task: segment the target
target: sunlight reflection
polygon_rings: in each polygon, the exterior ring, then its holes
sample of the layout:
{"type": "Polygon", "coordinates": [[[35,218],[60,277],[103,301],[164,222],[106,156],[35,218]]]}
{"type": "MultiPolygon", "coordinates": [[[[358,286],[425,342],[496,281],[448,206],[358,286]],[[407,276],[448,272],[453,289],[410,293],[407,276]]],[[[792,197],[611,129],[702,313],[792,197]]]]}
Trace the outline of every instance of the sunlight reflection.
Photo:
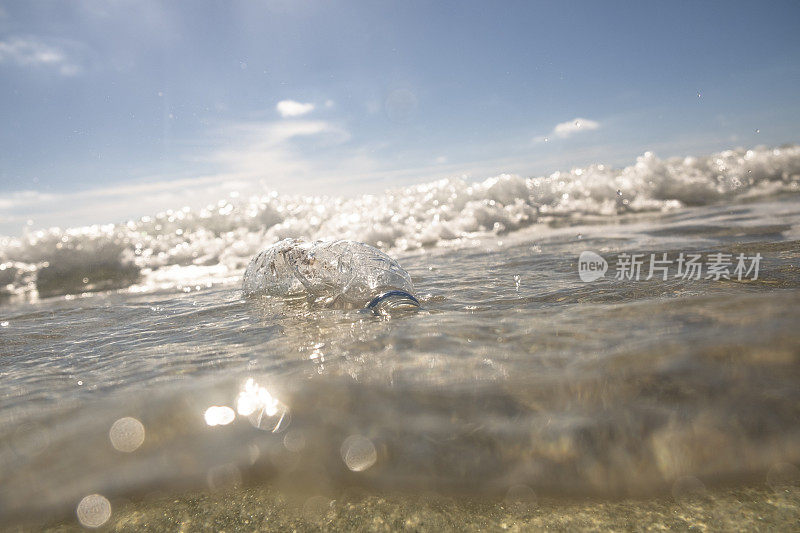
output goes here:
{"type": "Polygon", "coordinates": [[[210,406],[205,412],[204,417],[207,425],[212,426],[227,425],[234,421],[235,415],[234,411],[230,407],[224,406],[210,406]]]}
{"type": "Polygon", "coordinates": [[[237,399],[237,411],[239,415],[247,417],[252,425],[260,429],[276,432],[282,431],[287,427],[289,422],[288,409],[264,387],[255,382],[253,378],[248,378],[237,399]]]}

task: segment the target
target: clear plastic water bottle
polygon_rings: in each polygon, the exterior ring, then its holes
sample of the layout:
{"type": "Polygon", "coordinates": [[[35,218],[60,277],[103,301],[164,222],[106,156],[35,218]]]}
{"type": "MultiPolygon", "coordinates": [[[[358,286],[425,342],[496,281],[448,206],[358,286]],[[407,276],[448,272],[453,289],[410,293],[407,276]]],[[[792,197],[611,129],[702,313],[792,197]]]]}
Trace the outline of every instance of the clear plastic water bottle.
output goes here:
{"type": "Polygon", "coordinates": [[[410,276],[397,262],[376,248],[360,242],[344,240],[307,242],[295,239],[284,239],[261,251],[250,262],[243,278],[243,293],[248,296],[262,294],[280,297],[305,294],[329,304],[347,307],[364,307],[378,314],[384,314],[398,310],[418,308],[420,304],[415,295],[410,276]]]}

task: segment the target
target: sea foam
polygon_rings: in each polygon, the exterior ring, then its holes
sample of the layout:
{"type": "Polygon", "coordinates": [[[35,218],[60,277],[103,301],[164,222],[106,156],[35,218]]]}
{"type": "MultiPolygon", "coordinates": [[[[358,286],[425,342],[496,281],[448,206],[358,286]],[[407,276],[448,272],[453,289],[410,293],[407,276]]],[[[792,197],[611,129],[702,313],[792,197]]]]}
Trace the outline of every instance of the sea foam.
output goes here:
{"type": "Polygon", "coordinates": [[[734,149],[699,157],[661,159],[647,151],[634,164],[618,170],[599,163],[537,178],[503,174],[478,182],[452,178],[353,198],[294,196],[281,196],[274,192],[242,199],[235,195],[198,210],[182,207],[123,223],[30,232],[20,237],[0,238],[0,299],[22,299],[127,288],[134,290],[173,289],[185,290],[238,278],[254,253],[269,244],[285,238],[358,240],[392,253],[439,246],[454,246],[466,240],[508,233],[534,224],[558,221],[576,222],[587,216],[613,216],[621,213],[666,210],[800,190],[800,145],[775,148],[734,149]]]}

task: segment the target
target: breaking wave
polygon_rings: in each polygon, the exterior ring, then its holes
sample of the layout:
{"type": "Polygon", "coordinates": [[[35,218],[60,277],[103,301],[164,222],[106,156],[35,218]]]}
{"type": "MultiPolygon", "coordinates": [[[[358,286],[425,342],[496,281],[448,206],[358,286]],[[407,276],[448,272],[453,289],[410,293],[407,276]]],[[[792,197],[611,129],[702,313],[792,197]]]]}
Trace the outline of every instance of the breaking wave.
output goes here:
{"type": "Polygon", "coordinates": [[[237,279],[253,254],[268,244],[287,237],[313,239],[355,239],[389,251],[411,251],[427,247],[459,245],[462,241],[510,232],[539,223],[580,221],[585,216],[609,216],[631,212],[658,211],[800,190],[800,144],[774,148],[734,149],[699,157],[661,159],[647,151],[632,165],[618,170],[601,164],[530,178],[504,174],[474,184],[463,179],[449,179],[353,198],[282,196],[272,193],[248,198],[230,197],[199,210],[179,208],[125,223],[30,232],[20,238],[0,238],[0,300],[25,299],[127,288],[131,290],[175,289],[182,290],[237,279]]]}

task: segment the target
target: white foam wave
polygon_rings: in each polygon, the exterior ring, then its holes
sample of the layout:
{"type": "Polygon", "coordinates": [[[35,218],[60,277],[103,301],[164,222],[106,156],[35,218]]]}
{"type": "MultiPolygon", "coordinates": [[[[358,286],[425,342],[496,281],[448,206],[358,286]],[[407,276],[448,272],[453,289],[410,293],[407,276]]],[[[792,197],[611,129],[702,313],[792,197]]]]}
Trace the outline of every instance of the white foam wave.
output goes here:
{"type": "Polygon", "coordinates": [[[311,239],[349,239],[362,241],[388,251],[411,250],[432,246],[447,246],[478,237],[501,234],[560,217],[579,220],[582,215],[614,215],[621,212],[663,210],[753,196],[800,190],[800,145],[776,148],[734,149],[699,157],[661,159],[647,152],[632,165],[619,170],[599,164],[531,179],[505,174],[474,184],[461,179],[449,179],[353,198],[279,196],[275,193],[247,198],[229,197],[199,210],[175,209],[122,224],[36,231],[19,238],[0,238],[0,297],[29,297],[69,294],[130,287],[133,291],[167,287],[188,290],[238,277],[254,253],[266,245],[288,237],[311,239]]]}

